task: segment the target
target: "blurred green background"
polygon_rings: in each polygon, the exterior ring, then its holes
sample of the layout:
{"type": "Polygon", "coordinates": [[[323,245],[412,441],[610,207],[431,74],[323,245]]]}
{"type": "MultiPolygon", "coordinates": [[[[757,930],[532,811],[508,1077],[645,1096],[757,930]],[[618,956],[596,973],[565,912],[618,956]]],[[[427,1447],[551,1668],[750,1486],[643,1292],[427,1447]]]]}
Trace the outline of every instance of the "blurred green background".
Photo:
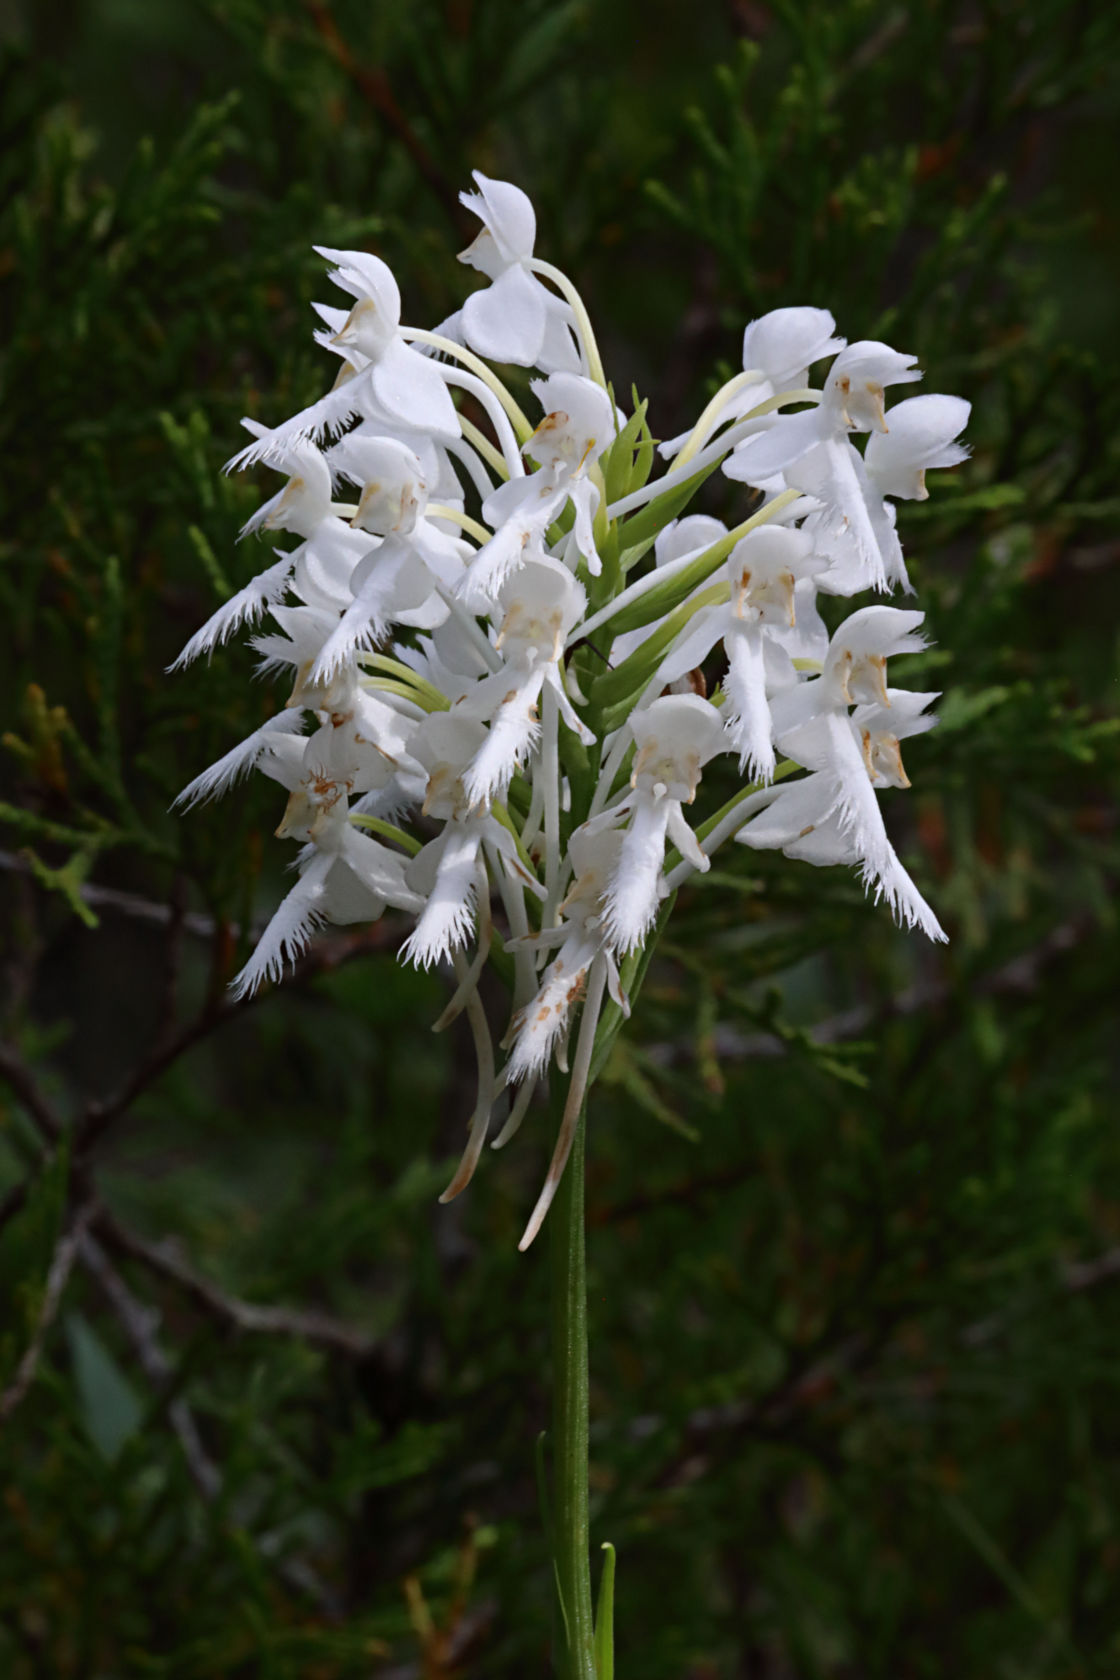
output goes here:
{"type": "MultiPolygon", "coordinates": [[[[162,672],[193,628],[261,563],[234,536],[269,484],[221,476],[245,412],[273,424],[324,387],[307,305],[329,293],[311,243],[375,247],[400,276],[407,320],[435,325],[472,284],[453,257],[471,231],[455,197],[475,166],[526,187],[539,210],[539,248],[585,289],[618,392],[638,384],[658,436],[673,436],[737,364],[743,323],[785,302],[829,306],[847,337],[883,337],[921,358],[927,386],[971,399],[973,460],[899,517],[934,646],[897,680],[945,690],[941,727],[907,754],[914,790],[886,806],[887,825],[952,938],[934,951],[866,903],[854,877],[740,849],[685,894],[591,1112],[589,1181],[594,1535],[619,1547],[618,1675],[654,1680],[1059,1680],[1120,1674],[1120,1137],[1116,1131],[1118,455],[1115,174],[1120,13],[1067,0],[645,4],[630,0],[9,0],[0,7],[0,232],[3,698],[0,1214],[0,1673],[18,1680],[411,1680],[546,1673],[550,1584],[534,1494],[533,1443],[547,1416],[546,1253],[515,1250],[550,1147],[542,1110],[453,1206],[437,1207],[471,1103],[470,1042],[429,1034],[444,986],[395,964],[396,926],[325,935],[292,981],[239,1009],[222,990],[284,880],[271,783],[181,819],[166,812],[174,792],[274,708],[244,648],[172,678],[162,672]]],[[[729,512],[733,490],[712,483],[704,507],[729,512]]]]}

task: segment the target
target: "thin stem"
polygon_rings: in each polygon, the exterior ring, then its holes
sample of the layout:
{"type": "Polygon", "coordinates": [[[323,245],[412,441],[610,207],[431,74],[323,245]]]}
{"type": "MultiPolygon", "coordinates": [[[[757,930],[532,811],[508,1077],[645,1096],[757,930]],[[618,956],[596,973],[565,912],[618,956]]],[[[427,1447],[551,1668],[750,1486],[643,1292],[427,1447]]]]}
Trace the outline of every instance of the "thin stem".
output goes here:
{"type": "Polygon", "coordinates": [[[584,1218],[584,1139],[587,1108],[583,1104],[568,1165],[557,1192],[552,1221],[553,1476],[552,1537],[555,1578],[560,1601],[559,1634],[564,1641],[563,1680],[595,1680],[593,1609],[589,1548],[589,1390],[586,1265],[584,1218]]]}
{"type": "Polygon", "coordinates": [[[561,1161],[552,1220],[552,1555],[564,1645],[563,1680],[594,1680],[594,1612],[591,1603],[591,1518],[588,1499],[588,1267],[584,1237],[584,1133],[588,1119],[586,1092],[605,974],[602,970],[589,992],[556,1146],[557,1157],[563,1155],[566,1130],[572,1138],[567,1166],[561,1161]]]}
{"type": "Polygon", "coordinates": [[[429,503],[426,510],[427,516],[432,519],[441,519],[455,524],[475,537],[483,546],[490,541],[492,534],[486,527],[461,510],[439,503],[429,503]]]}
{"type": "Polygon", "coordinates": [[[494,428],[508,472],[511,477],[525,476],[517,437],[502,404],[488,383],[475,377],[472,373],[441,363],[434,363],[437,371],[447,385],[458,387],[473,394],[484,408],[494,428]]]}
{"type": "MultiPolygon", "coordinates": [[[[466,437],[466,426],[470,424],[460,412],[460,424],[464,429],[464,437],[447,441],[446,446],[448,453],[461,463],[481,501],[485,501],[495,487],[479,452],[466,437]]],[[[504,457],[485,440],[500,468],[500,475],[503,480],[508,476],[508,469],[505,464],[504,457]]]]}
{"type": "Polygon", "coordinates": [[[556,285],[572,309],[576,327],[584,348],[589,375],[594,382],[606,389],[605,372],[588,312],[580,294],[572,282],[562,271],[543,259],[531,258],[528,266],[532,271],[549,279],[556,285]]]}
{"type": "Polygon", "coordinates": [[[738,442],[755,433],[759,419],[788,403],[799,402],[820,403],[822,392],[809,388],[801,388],[780,393],[758,405],[743,416],[682,466],[679,460],[659,479],[652,479],[644,486],[621,498],[607,508],[607,518],[618,518],[640,507],[683,482],[714,461],[729,453],[738,442]]]}
{"type": "MultiPolygon", "coordinates": [[[[480,455],[503,481],[510,477],[508,466],[503,455],[478,427],[460,412],[459,418],[464,440],[480,455]]],[[[484,489],[476,477],[475,483],[483,500],[491,493],[494,485],[489,485],[484,489]]],[[[458,453],[452,441],[447,447],[454,453],[458,453]]],[[[469,460],[465,462],[470,470],[469,460]]]]}
{"type": "Polygon", "coordinates": [[[688,463],[708,440],[724,408],[744,389],[761,381],[765,376],[760,370],[746,370],[730,379],[713,397],[701,414],[685,443],[676,456],[676,464],[680,466],[688,463]]]}
{"type": "Polygon", "coordinates": [[[607,517],[612,520],[624,516],[690,479],[707,466],[732,450],[735,444],[754,430],[754,421],[738,420],[682,467],[675,464],[659,478],[652,478],[647,483],[607,506],[607,517]]]}

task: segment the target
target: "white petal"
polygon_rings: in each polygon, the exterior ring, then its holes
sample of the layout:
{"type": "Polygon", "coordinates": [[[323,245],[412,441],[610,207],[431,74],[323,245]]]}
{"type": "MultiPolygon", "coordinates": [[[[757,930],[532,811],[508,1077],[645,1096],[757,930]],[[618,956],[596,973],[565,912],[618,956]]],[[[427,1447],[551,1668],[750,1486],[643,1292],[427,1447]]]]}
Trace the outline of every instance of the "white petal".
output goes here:
{"type": "Polygon", "coordinates": [[[269,459],[278,447],[284,447],[306,438],[319,438],[330,433],[338,433],[353,419],[362,416],[362,401],[368,389],[367,375],[360,375],[332,391],[240,451],[226,463],[225,471],[243,468],[260,461],[269,459]]]}
{"type": "Polygon", "coordinates": [[[401,303],[399,289],[391,270],[383,260],[368,252],[339,250],[315,245],[316,253],[338,266],[329,277],[356,299],[369,299],[376,304],[380,315],[394,325],[400,322],[401,303]]]}
{"type": "Polygon", "coordinates": [[[757,848],[784,848],[796,842],[807,833],[828,821],[836,805],[836,789],[834,781],[822,772],[782,786],[768,807],[745,823],[735,835],[736,841],[757,848]]]}
{"type": "Polygon", "coordinates": [[[790,466],[818,444],[828,438],[832,429],[832,422],[820,406],[797,414],[783,415],[766,431],[746,440],[736,448],[726,466],[735,465],[734,476],[752,484],[761,485],[790,466]]]}
{"type": "Polygon", "coordinates": [[[462,776],[464,790],[472,804],[482,804],[505,792],[514,773],[534,745],[540,733],[540,724],[533,711],[544,677],[544,670],[538,666],[512,688],[493,714],[487,738],[462,776]]]}
{"type": "MultiPolygon", "coordinates": [[[[730,617],[727,607],[702,607],[694,616],[659,668],[658,675],[664,684],[670,684],[701,665],[723,633],[730,617]]],[[[656,629],[655,625],[643,633],[643,638],[656,629]]]]}
{"type": "Polygon", "coordinates": [[[959,397],[928,392],[895,405],[887,412],[887,432],[873,434],[868,444],[866,456],[867,469],[881,495],[910,499],[924,499],[927,493],[920,476],[927,469],[954,465],[967,458],[968,450],[953,441],[968,423],[971,404],[959,397]]]}
{"type": "Polygon", "coordinates": [[[509,1058],[509,1080],[514,1083],[546,1071],[558,1040],[567,1029],[573,1008],[580,999],[586,982],[587,970],[596,953],[597,944],[575,932],[570,934],[554,961],[545,972],[539,991],[522,1012],[509,1058]]]}
{"type": "Polygon", "coordinates": [[[674,800],[670,800],[667,829],[667,837],[679,850],[683,859],[700,872],[706,872],[710,867],[710,859],[703,851],[700,843],[685,819],[680,804],[674,800]]]}
{"type": "Polygon", "coordinates": [[[522,261],[532,257],[536,233],[536,219],[532,204],[525,192],[514,184],[489,178],[475,169],[473,177],[480,190],[478,194],[460,193],[460,202],[483,221],[502,257],[508,262],[522,261]]]}
{"type": "Polygon", "coordinates": [[[578,345],[570,325],[571,315],[570,308],[547,293],[546,325],[542,344],[535,363],[544,373],[566,372],[579,373],[583,365],[578,345]]]}
{"type": "Polygon", "coordinates": [[[876,904],[881,897],[885,898],[898,922],[903,922],[908,927],[918,926],[931,939],[938,942],[947,942],[947,937],[936,917],[918,890],[891,847],[888,859],[878,870],[864,869],[863,876],[868,887],[874,886],[874,897],[876,904]]]}
{"type": "Polygon", "coordinates": [[[366,891],[396,908],[418,912],[423,909],[423,899],[406,884],[406,870],[409,860],[357,828],[348,825],[341,836],[341,854],[347,868],[366,891]]]}
{"type": "Polygon", "coordinates": [[[487,288],[473,294],[465,302],[462,312],[464,332],[471,347],[479,354],[495,361],[529,367],[537,364],[546,330],[546,307],[544,287],[519,265],[513,265],[487,288]]]}
{"type": "MultiPolygon", "coordinates": [[[[466,944],[473,929],[475,917],[475,866],[481,839],[479,828],[449,823],[432,847],[438,847],[438,865],[426,907],[415,929],[401,949],[401,959],[427,968],[466,944]]],[[[413,879],[424,856],[423,851],[408,870],[413,879]]]]}
{"type": "Polygon", "coordinates": [[[460,436],[458,416],[437,363],[413,350],[401,341],[396,339],[369,372],[374,397],[387,413],[405,427],[430,431],[445,439],[460,436]]]}
{"type": "Polygon", "coordinates": [[[189,783],[176,798],[174,805],[185,809],[223,794],[251,770],[280,736],[301,734],[304,722],[302,712],[285,710],[272,718],[189,783]]]}
{"type": "Polygon", "coordinates": [[[772,737],[772,722],[766,691],[763,631],[753,626],[737,625],[735,631],[724,639],[730,665],[725,682],[731,706],[725,726],[740,757],[740,773],[745,772],[751,781],[769,782],[773,776],[776,763],[772,737]]]}
{"type": "Polygon", "coordinates": [[[635,798],[628,827],[624,835],[617,864],[606,889],[603,926],[612,946],[622,955],[642,944],[656,917],[659,900],[659,887],[671,801],[666,799],[655,800],[647,796],[635,798]]]}
{"type": "Polygon", "coordinates": [[[270,606],[282,597],[293,567],[294,555],[285,555],[280,561],[259,575],[222,605],[190,639],[168,669],[172,671],[184,667],[205,652],[223,644],[242,624],[255,620],[266,606],[270,606]]]}
{"type": "Polygon", "coordinates": [[[335,860],[330,853],[313,854],[309,865],[271,918],[252,955],[230,987],[234,997],[239,999],[252,994],[266,977],[278,982],[283,976],[285,961],[295,962],[305,949],[313,933],[325,921],[324,892],[326,878],[335,860]]]}
{"type": "Polygon", "coordinates": [[[781,389],[786,388],[813,363],[842,349],[845,341],[831,337],[835,326],[834,317],[826,310],[804,306],[780,308],[750,323],[744,333],[743,352],[743,369],[757,369],[764,373],[781,389]]]}
{"type": "Polygon", "coordinates": [[[788,479],[790,486],[808,491],[822,502],[823,510],[808,522],[819,551],[832,562],[820,581],[820,588],[829,593],[854,593],[867,588],[886,589],[888,577],[872,514],[882,509],[882,501],[869,482],[860,453],[844,438],[827,440],[789,468],[788,479]]]}

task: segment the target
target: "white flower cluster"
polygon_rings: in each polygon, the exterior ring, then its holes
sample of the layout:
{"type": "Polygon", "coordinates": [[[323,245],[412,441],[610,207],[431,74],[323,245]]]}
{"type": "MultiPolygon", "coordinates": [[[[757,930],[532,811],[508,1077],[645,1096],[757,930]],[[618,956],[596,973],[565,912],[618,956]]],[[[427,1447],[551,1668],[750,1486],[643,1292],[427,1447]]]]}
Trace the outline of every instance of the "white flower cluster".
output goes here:
{"type": "Polygon", "coordinates": [[[742,371],[719,391],[689,434],[659,447],[671,465],[651,483],[653,448],[641,406],[628,418],[613,401],[581,298],[565,275],[534,256],[535,213],[518,187],[476,175],[479,194],[462,196],[484,225],[462,258],[490,280],[436,333],[401,326],[399,289],[384,262],[366,252],[323,250],[350,309],[319,305],[318,341],[342,362],[330,392],[272,431],[246,420],[253,439],[231,465],[266,462],[288,481],[248,522],[245,532],[287,531],[298,539],[192,637],[177,664],[208,652],[267,611],[273,627],[251,640],[267,669],[290,672],[288,705],[183,791],[187,805],[217,795],[254,767],[285,787],[289,800],[277,833],[300,843],[297,877],[234,986],[241,994],[280,974],[322,922],[373,921],[389,906],[416,917],[401,956],[424,966],[450,959],[459,982],[443,1021],[466,1009],[479,1048],[480,1092],[464,1162],[447,1194],[461,1190],[474,1168],[499,1090],[520,1087],[499,1143],[513,1132],[552,1059],[566,1070],[568,1034],[581,1007],[565,1127],[526,1242],[539,1226],[566,1158],[605,993],[626,1012],[624,975],[649,935],[663,898],[728,838],[817,864],[851,863],[904,922],[945,937],[886,837],[878,791],[907,785],[899,742],[932,726],[931,695],[888,686],[887,659],[922,647],[920,612],[881,604],[859,607],[829,636],[817,597],[909,588],[892,502],[926,497],[925,471],[960,461],[968,405],[957,397],[923,394],[884,408],[885,389],[920,379],[912,358],[875,341],[844,345],[825,309],[781,308],[747,326],[742,371]],[[506,1065],[498,1072],[476,984],[495,937],[491,901],[500,904],[514,980],[506,1065]],[[752,489],[750,516],[734,527],[681,510],[714,468],[752,489]],[[740,794],[696,832],[686,819],[708,762],[730,753],[747,781],[740,794]],[[484,358],[542,372],[529,387],[542,416],[534,426],[484,358]],[[829,359],[822,386],[809,386],[808,368],[829,359]],[[702,666],[720,682],[708,696],[702,666]]]}

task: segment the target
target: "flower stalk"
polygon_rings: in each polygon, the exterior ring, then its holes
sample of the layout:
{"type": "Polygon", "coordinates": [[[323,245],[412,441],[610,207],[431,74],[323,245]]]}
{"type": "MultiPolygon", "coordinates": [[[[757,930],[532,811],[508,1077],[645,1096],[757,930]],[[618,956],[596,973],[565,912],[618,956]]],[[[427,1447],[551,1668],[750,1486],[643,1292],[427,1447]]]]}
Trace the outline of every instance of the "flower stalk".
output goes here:
{"type": "Polygon", "coordinates": [[[286,477],[241,532],[269,537],[269,563],[190,638],[177,665],[210,653],[247,625],[264,673],[285,673],[288,687],[278,712],[184,789],[182,804],[204,803],[258,770],[287,797],[277,834],[298,844],[295,880],[233,984],[239,996],[277,979],[325,924],[370,923],[391,909],[412,922],[401,960],[448,973],[451,996],[435,1027],[466,1018],[479,1076],[462,1157],[441,1200],[462,1194],[484,1155],[534,1124],[534,1093],[567,1074],[548,1171],[519,1247],[530,1247],[548,1216],[552,1233],[554,1415],[552,1532],[565,1673],[573,1680],[611,1680],[612,1553],[595,1628],[589,1563],[587,1298],[583,1202],[587,1096],[626,1017],[680,885],[702,878],[723,845],[769,848],[806,864],[851,866],[904,924],[945,936],[888,838],[879,795],[911,786],[899,745],[933,726],[932,695],[891,686],[887,662],[922,650],[921,612],[875,601],[827,628],[818,597],[912,591],[897,528],[898,503],[927,497],[926,473],[961,462],[968,403],[936,392],[887,405],[887,389],[921,378],[912,357],[877,342],[844,343],[825,309],[777,309],[746,326],[742,370],[720,388],[689,431],[656,447],[640,400],[628,417],[614,401],[584,301],[568,277],[535,255],[536,215],[519,188],[476,174],[477,193],[462,195],[482,229],[461,258],[486,281],[438,331],[401,326],[399,287],[387,265],[369,251],[322,251],[349,306],[318,305],[317,343],[342,364],[323,397],[271,429],[247,419],[251,440],[229,465],[265,464],[286,477]],[[720,471],[739,500],[728,523],[688,509],[698,489],[720,471]],[[510,1016],[496,1050],[480,986],[489,973],[505,991],[510,1016]],[[533,369],[531,419],[490,363],[533,369]]]}
{"type": "Polygon", "coordinates": [[[595,1639],[590,1562],[589,1469],[589,1372],[585,1224],[585,1149],[587,1100],[580,1104],[569,1163],[558,1188],[551,1221],[551,1268],[553,1395],[551,1524],[554,1572],[559,1609],[558,1621],[564,1641],[562,1680],[596,1680],[595,1639]]]}

